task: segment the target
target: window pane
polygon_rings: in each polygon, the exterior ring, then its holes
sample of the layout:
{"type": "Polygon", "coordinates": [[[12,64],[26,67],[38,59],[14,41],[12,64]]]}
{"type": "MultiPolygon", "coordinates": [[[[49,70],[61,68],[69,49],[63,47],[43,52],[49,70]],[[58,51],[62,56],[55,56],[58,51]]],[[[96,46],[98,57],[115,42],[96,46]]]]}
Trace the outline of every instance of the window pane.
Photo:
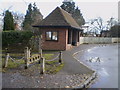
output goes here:
{"type": "Polygon", "coordinates": [[[58,37],[57,32],[53,32],[52,36],[52,40],[58,40],[58,37]]]}
{"type": "Polygon", "coordinates": [[[51,32],[46,32],[46,40],[51,40],[52,34],[51,32]]]}

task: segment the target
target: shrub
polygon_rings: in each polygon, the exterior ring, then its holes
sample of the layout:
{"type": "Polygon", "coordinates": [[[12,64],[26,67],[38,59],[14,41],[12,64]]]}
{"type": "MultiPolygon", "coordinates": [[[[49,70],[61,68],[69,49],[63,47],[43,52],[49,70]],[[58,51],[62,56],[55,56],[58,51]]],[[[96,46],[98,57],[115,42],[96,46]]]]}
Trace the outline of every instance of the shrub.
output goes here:
{"type": "Polygon", "coordinates": [[[115,26],[111,27],[110,32],[111,36],[114,37],[120,37],[120,25],[113,25],[115,26]]]}
{"type": "Polygon", "coordinates": [[[3,47],[6,46],[19,43],[28,43],[33,34],[31,31],[14,31],[10,30],[12,31],[3,31],[2,34],[2,45],[3,47]]]}

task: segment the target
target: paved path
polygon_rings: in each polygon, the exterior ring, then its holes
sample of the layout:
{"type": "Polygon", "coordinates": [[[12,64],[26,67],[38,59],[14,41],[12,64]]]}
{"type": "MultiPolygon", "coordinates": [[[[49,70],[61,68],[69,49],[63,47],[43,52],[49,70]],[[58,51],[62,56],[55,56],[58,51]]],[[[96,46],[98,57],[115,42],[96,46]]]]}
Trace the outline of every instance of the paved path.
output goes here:
{"type": "Polygon", "coordinates": [[[63,58],[65,65],[61,71],[60,73],[63,72],[70,74],[92,74],[93,72],[93,71],[82,64],[76,60],[73,56],[73,54],[79,51],[85,50],[89,48],[96,46],[94,45],[81,45],[77,47],[75,47],[72,49],[67,51],[63,51],[63,58]]]}

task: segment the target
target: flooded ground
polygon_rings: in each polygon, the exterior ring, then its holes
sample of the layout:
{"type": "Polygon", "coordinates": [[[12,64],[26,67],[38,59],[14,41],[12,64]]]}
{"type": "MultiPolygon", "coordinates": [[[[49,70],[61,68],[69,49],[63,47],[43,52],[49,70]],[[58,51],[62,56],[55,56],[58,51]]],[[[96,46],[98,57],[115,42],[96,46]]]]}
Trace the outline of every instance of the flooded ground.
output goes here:
{"type": "Polygon", "coordinates": [[[94,70],[98,73],[98,79],[95,84],[92,85],[91,88],[118,88],[118,45],[116,44],[110,44],[104,45],[100,44],[102,45],[97,45],[96,47],[88,49],[85,51],[81,52],[76,55],[77,60],[78,59],[85,64],[94,70]],[[81,55],[82,53],[82,57],[81,55]]]}

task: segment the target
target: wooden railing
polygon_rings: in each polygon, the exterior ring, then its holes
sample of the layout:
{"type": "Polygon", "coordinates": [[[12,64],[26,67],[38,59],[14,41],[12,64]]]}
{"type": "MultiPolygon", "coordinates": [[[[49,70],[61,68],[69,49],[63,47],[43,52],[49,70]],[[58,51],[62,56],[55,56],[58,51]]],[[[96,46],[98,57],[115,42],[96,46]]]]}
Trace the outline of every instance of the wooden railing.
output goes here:
{"type": "MultiPolygon", "coordinates": [[[[24,54],[25,52],[25,57],[20,58],[23,59],[24,59],[25,63],[25,69],[29,69],[27,68],[32,64],[36,62],[38,62],[38,65],[39,63],[41,68],[40,69],[41,74],[44,74],[45,72],[45,61],[50,61],[48,62],[58,60],[59,63],[62,63],[62,52],[60,51],[58,55],[54,58],[50,60],[45,60],[44,56],[43,58],[41,54],[32,55],[31,57],[31,52],[29,51],[32,50],[27,47],[26,48],[25,50],[24,54]]],[[[4,67],[3,65],[4,68],[8,67],[8,60],[12,60],[14,62],[18,63],[20,62],[15,62],[19,60],[14,60],[11,56],[10,58],[10,54],[6,52],[6,57],[4,63],[4,67]]]]}

